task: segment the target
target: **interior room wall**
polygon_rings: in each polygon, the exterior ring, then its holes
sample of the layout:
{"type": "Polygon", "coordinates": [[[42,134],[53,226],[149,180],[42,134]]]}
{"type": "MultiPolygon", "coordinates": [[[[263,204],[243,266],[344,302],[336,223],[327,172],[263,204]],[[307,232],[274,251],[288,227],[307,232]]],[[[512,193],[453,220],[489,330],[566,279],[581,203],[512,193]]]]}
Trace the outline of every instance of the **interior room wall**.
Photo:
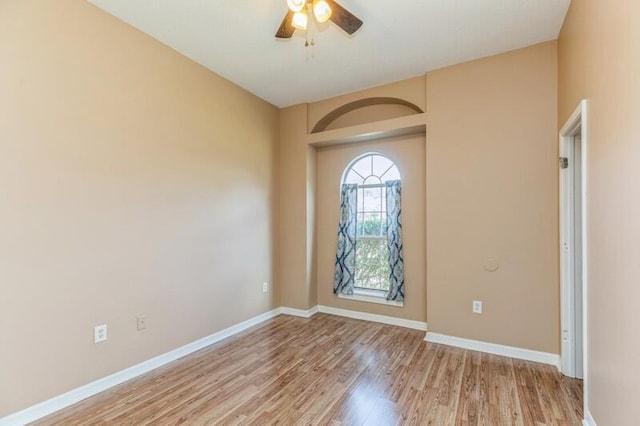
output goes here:
{"type": "Polygon", "coordinates": [[[307,310],[315,306],[317,297],[314,283],[315,279],[313,258],[314,212],[314,201],[313,196],[315,173],[314,149],[305,144],[304,138],[307,133],[307,105],[303,104],[281,109],[280,114],[279,160],[278,175],[279,217],[278,266],[280,301],[282,306],[298,309],[307,310]]]}
{"type": "Polygon", "coordinates": [[[617,0],[604,2],[595,0],[573,0],[559,38],[559,127],[563,125],[582,99],[588,99],[588,130],[587,167],[588,321],[588,408],[598,425],[636,425],[640,416],[640,407],[637,402],[640,391],[640,343],[637,325],[637,303],[640,298],[640,268],[638,242],[640,238],[640,170],[638,166],[640,157],[640,77],[640,55],[638,49],[640,34],[637,18],[640,14],[640,2],[617,0]]]}
{"type": "Polygon", "coordinates": [[[559,353],[559,275],[558,252],[557,47],[554,41],[435,71],[427,74],[427,303],[429,331],[454,336],[553,353],[559,353]],[[472,300],[482,300],[484,313],[480,315],[472,313],[472,300]],[[496,261],[500,269],[489,273],[485,267],[496,261]]]}
{"type": "Polygon", "coordinates": [[[307,306],[312,307],[318,305],[317,272],[317,264],[316,260],[317,244],[317,218],[316,214],[317,190],[317,154],[316,149],[310,146],[306,146],[306,156],[307,170],[306,183],[307,187],[306,192],[307,234],[306,240],[307,244],[306,250],[307,252],[306,264],[307,268],[306,285],[309,290],[307,296],[307,306]]]}
{"type": "Polygon", "coordinates": [[[0,268],[2,272],[0,299],[0,417],[57,395],[275,308],[273,293],[262,293],[262,281],[272,282],[274,151],[278,137],[278,110],[84,1],[70,0],[0,1],[0,268]],[[93,344],[93,326],[108,324],[108,342],[93,344]],[[148,329],[136,332],[136,315],[146,315],[148,329]]]}
{"type": "Polygon", "coordinates": [[[321,305],[426,322],[425,221],[425,135],[412,135],[371,142],[331,146],[319,149],[317,153],[317,190],[316,209],[318,234],[317,239],[317,275],[318,301],[321,305]],[[385,155],[394,161],[399,168],[402,178],[402,196],[403,236],[405,268],[405,302],[403,307],[383,305],[337,298],[333,293],[334,273],[339,215],[341,181],[343,172],[353,159],[368,152],[377,152],[385,155]]]}

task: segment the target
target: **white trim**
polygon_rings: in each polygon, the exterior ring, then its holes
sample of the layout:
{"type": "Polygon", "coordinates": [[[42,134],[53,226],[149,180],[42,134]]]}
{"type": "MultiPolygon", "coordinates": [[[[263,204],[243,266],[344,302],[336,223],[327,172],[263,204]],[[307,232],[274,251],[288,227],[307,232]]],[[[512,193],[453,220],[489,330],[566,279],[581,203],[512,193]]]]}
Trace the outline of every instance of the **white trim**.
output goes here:
{"type": "Polygon", "coordinates": [[[349,300],[359,301],[363,302],[380,304],[389,306],[402,307],[404,306],[403,302],[393,301],[387,300],[383,297],[371,295],[354,293],[353,295],[348,295],[338,294],[338,298],[349,300]]]}
{"type": "Polygon", "coordinates": [[[588,403],[589,392],[588,385],[588,290],[588,206],[588,142],[590,137],[589,126],[589,103],[586,99],[581,102],[581,121],[582,167],[582,206],[583,214],[582,227],[583,239],[582,243],[583,265],[582,273],[583,277],[583,296],[582,300],[583,340],[583,394],[584,412],[586,412],[595,426],[595,422],[591,416],[588,403]]]}
{"type": "Polygon", "coordinates": [[[438,333],[428,332],[425,337],[425,341],[477,351],[519,359],[552,365],[558,367],[559,363],[559,355],[555,354],[520,348],[485,342],[440,334],[438,333]]]}
{"type": "Polygon", "coordinates": [[[587,100],[582,100],[562,127],[560,131],[560,136],[566,136],[576,134],[577,130],[581,128],[581,118],[586,108],[587,100]]]}
{"type": "Polygon", "coordinates": [[[582,422],[583,426],[597,426],[597,425],[589,410],[585,410],[584,414],[584,418],[582,422]]]}
{"type": "MultiPolygon", "coordinates": [[[[589,321],[588,310],[588,188],[588,158],[589,152],[588,147],[589,135],[589,104],[587,100],[582,100],[560,131],[559,135],[560,141],[560,155],[564,157],[568,150],[569,143],[579,130],[581,134],[582,164],[582,207],[582,274],[583,286],[582,303],[583,381],[583,397],[585,417],[585,422],[592,422],[589,412],[589,403],[588,325],[589,321]]],[[[561,314],[562,324],[561,333],[566,329],[571,329],[575,327],[568,327],[567,321],[571,320],[572,310],[572,298],[568,288],[569,278],[565,272],[567,268],[566,259],[561,255],[561,314]]],[[[572,365],[574,358],[572,345],[565,341],[564,336],[561,340],[561,356],[563,373],[571,375],[575,370],[572,365]]],[[[560,228],[561,245],[564,237],[562,233],[564,217],[562,206],[563,198],[561,193],[561,210],[560,214],[561,224],[560,228]]],[[[560,190],[566,183],[561,173],[560,180],[560,190]]]]}
{"type": "MultiPolygon", "coordinates": [[[[564,132],[560,133],[559,152],[560,158],[567,158],[569,166],[565,169],[559,168],[559,191],[560,221],[559,225],[560,261],[561,307],[561,372],[570,377],[576,377],[575,352],[575,335],[574,318],[575,306],[574,283],[575,278],[574,253],[575,249],[573,245],[575,233],[575,210],[574,205],[576,195],[574,169],[576,161],[574,154],[574,135],[577,130],[574,121],[565,123],[564,132]]],[[[575,110],[570,120],[580,120],[579,110],[575,110]]]]}
{"type": "Polygon", "coordinates": [[[422,331],[427,331],[427,323],[419,321],[405,319],[375,314],[349,310],[320,305],[318,306],[319,312],[345,317],[381,323],[419,330],[422,331]]]}
{"type": "Polygon", "coordinates": [[[0,419],[0,426],[19,426],[35,421],[90,397],[176,360],[229,337],[277,316],[281,313],[281,307],[274,310],[267,312],[188,344],[115,373],[20,411],[0,419]]]}
{"type": "MultiPolygon", "coordinates": [[[[586,158],[587,154],[586,101],[582,101],[574,111],[559,133],[559,149],[560,157],[566,157],[569,161],[569,168],[560,170],[559,174],[560,218],[560,255],[561,299],[561,371],[566,375],[572,377],[580,377],[576,365],[575,343],[579,340],[575,328],[575,298],[574,277],[575,265],[578,261],[574,256],[575,248],[573,244],[575,240],[574,212],[574,202],[579,196],[581,201],[581,222],[582,246],[579,260],[582,264],[583,296],[586,292],[586,229],[587,165],[586,158]],[[578,167],[574,155],[574,139],[577,134],[581,134],[581,162],[580,166],[581,182],[581,194],[575,194],[574,187],[574,168],[578,167]]],[[[584,312],[586,305],[582,302],[582,322],[586,324],[586,316],[584,312]]],[[[584,340],[584,330],[580,330],[581,336],[584,340]]],[[[587,370],[583,367],[582,373],[587,370]]],[[[583,347],[583,358],[585,351],[583,347]]]]}
{"type": "Polygon", "coordinates": [[[314,307],[308,310],[303,310],[294,308],[284,307],[279,308],[279,313],[281,314],[299,317],[306,318],[310,318],[318,312],[318,306],[314,306],[314,307]]]}

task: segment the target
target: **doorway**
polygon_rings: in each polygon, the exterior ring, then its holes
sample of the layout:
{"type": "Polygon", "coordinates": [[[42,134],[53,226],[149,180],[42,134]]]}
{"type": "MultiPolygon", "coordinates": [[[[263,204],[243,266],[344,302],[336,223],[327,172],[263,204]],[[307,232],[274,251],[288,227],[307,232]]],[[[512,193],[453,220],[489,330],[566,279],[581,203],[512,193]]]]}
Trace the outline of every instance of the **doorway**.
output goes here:
{"type": "Polygon", "coordinates": [[[587,165],[586,158],[587,152],[586,101],[582,101],[560,132],[560,225],[561,305],[561,370],[564,375],[580,379],[584,379],[586,368],[586,327],[587,289],[586,210],[586,180],[587,165]]]}

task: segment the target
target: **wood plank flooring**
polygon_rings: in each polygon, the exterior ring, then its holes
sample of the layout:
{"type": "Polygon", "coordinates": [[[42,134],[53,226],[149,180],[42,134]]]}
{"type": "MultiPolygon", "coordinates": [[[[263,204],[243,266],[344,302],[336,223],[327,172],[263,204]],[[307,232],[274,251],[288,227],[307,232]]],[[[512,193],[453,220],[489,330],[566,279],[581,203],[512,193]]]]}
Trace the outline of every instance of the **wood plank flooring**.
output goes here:
{"type": "Polygon", "coordinates": [[[318,314],[310,319],[280,316],[261,325],[75,405],[34,423],[41,425],[372,425],[580,425],[582,417],[582,382],[562,377],[554,367],[424,342],[424,332],[322,314],[318,314]]]}

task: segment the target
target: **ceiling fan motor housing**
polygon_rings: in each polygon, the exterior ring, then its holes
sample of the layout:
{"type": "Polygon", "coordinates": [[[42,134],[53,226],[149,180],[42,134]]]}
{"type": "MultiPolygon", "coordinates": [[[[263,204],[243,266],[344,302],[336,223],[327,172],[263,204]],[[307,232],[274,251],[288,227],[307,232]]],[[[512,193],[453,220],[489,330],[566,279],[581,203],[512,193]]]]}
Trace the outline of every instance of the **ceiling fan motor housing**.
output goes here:
{"type": "Polygon", "coordinates": [[[296,29],[306,30],[308,17],[310,13],[321,23],[330,20],[334,23],[349,35],[353,35],[362,25],[364,22],[333,0],[287,0],[287,4],[289,9],[282,22],[276,34],[276,38],[280,38],[284,39],[291,38],[296,29]],[[312,9],[313,13],[304,12],[305,5],[308,9],[312,9]]]}

